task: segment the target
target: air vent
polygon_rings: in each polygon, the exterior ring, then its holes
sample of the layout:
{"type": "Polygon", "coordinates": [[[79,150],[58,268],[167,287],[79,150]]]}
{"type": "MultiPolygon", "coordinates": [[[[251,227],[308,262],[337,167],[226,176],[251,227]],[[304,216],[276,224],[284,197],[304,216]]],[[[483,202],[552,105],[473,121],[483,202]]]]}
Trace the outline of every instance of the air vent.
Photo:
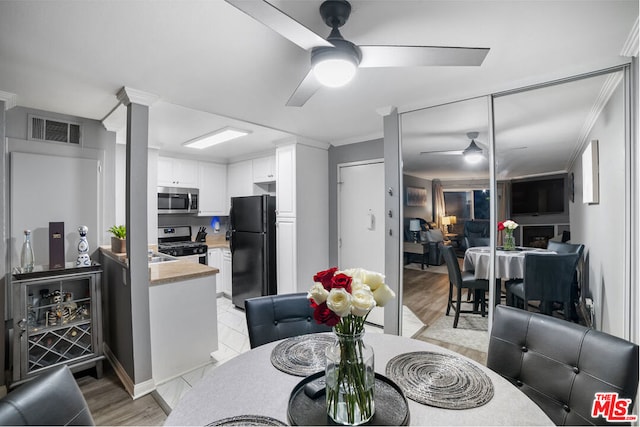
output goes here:
{"type": "Polygon", "coordinates": [[[64,143],[75,144],[79,145],[81,141],[81,125],[76,123],[55,120],[29,115],[29,140],[46,141],[64,143]]]}

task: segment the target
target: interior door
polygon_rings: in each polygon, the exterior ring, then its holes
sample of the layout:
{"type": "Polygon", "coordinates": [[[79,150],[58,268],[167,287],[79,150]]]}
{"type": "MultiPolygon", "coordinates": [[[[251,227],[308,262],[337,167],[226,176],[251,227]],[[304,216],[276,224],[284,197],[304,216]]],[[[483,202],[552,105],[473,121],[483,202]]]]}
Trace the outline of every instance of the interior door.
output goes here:
{"type": "MultiPolygon", "coordinates": [[[[371,162],[339,165],[338,176],[338,215],[339,267],[343,269],[359,267],[384,274],[385,257],[384,224],[384,164],[381,160],[371,162]]],[[[368,317],[368,321],[383,326],[383,308],[375,308],[368,317]]]]}

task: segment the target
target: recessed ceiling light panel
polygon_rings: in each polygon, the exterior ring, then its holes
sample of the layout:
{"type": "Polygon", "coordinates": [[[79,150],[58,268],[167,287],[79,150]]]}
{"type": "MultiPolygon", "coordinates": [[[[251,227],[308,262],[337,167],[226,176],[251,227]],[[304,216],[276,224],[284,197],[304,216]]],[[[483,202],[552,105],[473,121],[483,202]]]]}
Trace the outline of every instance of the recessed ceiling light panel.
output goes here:
{"type": "Polygon", "coordinates": [[[184,143],[183,146],[191,148],[202,149],[225,142],[250,134],[252,132],[246,130],[236,129],[230,127],[226,127],[198,137],[184,143]]]}

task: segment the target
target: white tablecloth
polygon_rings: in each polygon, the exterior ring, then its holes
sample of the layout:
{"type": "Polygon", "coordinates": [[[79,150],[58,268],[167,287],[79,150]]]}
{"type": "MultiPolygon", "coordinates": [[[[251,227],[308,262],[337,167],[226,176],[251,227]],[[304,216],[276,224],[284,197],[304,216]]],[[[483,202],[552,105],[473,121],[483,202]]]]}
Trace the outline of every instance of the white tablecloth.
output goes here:
{"type": "MultiPolygon", "coordinates": [[[[303,378],[287,374],[276,369],[270,362],[271,352],[278,342],[258,347],[227,362],[214,370],[194,386],[183,398],[167,419],[165,425],[204,425],[229,417],[245,415],[258,415],[272,417],[287,423],[287,408],[290,392],[303,378]]],[[[432,407],[409,400],[410,425],[554,425],[537,405],[504,378],[484,366],[465,358],[481,368],[490,378],[494,386],[494,397],[487,404],[477,408],[462,410],[451,410],[432,407]]],[[[452,354],[463,357],[446,349],[421,341],[386,334],[370,333],[365,336],[365,341],[372,346],[375,352],[375,371],[384,375],[387,362],[396,355],[414,351],[430,351],[452,354]]]]}
{"type": "MultiPolygon", "coordinates": [[[[533,248],[521,248],[521,250],[508,251],[496,250],[496,278],[508,280],[509,279],[524,278],[524,263],[525,253],[530,252],[539,252],[556,253],[545,249],[533,248]]],[[[464,256],[463,271],[475,271],[474,275],[476,279],[489,279],[490,251],[490,247],[484,246],[468,248],[464,256]]]]}

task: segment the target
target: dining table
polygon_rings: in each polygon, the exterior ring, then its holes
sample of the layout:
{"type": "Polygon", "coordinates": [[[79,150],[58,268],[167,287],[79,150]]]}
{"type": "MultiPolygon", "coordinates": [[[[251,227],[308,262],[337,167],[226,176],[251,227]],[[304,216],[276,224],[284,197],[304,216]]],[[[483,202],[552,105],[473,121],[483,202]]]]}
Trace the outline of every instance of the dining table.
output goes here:
{"type": "MultiPolygon", "coordinates": [[[[535,252],[556,253],[546,249],[527,247],[517,247],[513,250],[504,250],[499,247],[496,250],[496,264],[495,273],[496,279],[502,279],[507,280],[524,278],[524,262],[526,253],[535,252]]],[[[489,274],[491,247],[487,246],[469,247],[465,252],[463,267],[463,271],[473,271],[475,279],[480,279],[489,280],[489,274]]]]}
{"type": "MultiPolygon", "coordinates": [[[[531,400],[514,385],[485,366],[450,350],[419,340],[387,334],[370,332],[364,335],[364,342],[374,349],[376,375],[389,380],[405,393],[400,395],[406,403],[407,418],[405,424],[412,425],[554,425],[548,416],[531,400]],[[443,395],[447,405],[430,403],[431,393],[443,395]],[[390,367],[394,376],[386,376],[390,367]],[[461,378],[449,378],[454,372],[461,378]],[[438,361],[435,365],[428,361],[438,361]]],[[[300,384],[317,373],[305,378],[300,372],[283,370],[282,359],[287,357],[288,343],[302,338],[292,337],[257,347],[228,361],[211,371],[189,390],[167,417],[165,425],[223,425],[260,424],[281,425],[293,423],[289,416],[290,397],[300,384]]],[[[334,339],[331,332],[303,336],[305,340],[334,339]]],[[[376,392],[376,412],[385,411],[387,407],[376,392]]],[[[323,361],[324,349],[317,357],[323,361]]],[[[318,366],[319,373],[325,369],[318,366]]],[[[306,345],[298,340],[297,345],[306,345]]],[[[373,416],[385,416],[381,413],[373,416]]]]}

